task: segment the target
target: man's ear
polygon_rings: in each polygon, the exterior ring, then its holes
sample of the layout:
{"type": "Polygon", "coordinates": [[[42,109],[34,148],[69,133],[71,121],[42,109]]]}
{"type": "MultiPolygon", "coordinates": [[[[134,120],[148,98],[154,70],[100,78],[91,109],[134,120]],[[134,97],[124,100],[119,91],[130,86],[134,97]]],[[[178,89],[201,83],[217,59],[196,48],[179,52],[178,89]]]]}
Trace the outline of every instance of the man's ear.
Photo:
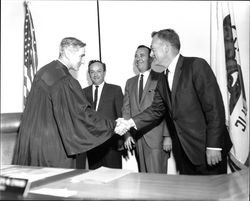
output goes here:
{"type": "Polygon", "coordinates": [[[165,52],[169,52],[171,47],[170,43],[166,41],[165,43],[164,41],[164,46],[163,47],[165,52]]]}
{"type": "Polygon", "coordinates": [[[154,57],[150,56],[149,55],[148,63],[149,61],[149,66],[151,66],[154,59],[154,57]]]}

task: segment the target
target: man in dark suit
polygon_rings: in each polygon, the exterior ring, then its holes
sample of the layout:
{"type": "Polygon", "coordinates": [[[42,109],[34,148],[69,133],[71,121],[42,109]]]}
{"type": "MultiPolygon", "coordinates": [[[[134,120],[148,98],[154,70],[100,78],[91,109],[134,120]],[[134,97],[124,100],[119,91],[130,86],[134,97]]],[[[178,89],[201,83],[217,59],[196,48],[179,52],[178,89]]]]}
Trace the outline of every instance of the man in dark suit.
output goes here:
{"type": "MultiPolygon", "coordinates": [[[[123,102],[123,95],[121,87],[116,85],[106,83],[104,80],[106,73],[106,64],[98,60],[93,60],[89,62],[88,68],[88,72],[91,80],[93,84],[83,89],[83,93],[86,98],[93,106],[93,107],[101,118],[115,120],[123,115],[122,114],[121,110],[123,102]]],[[[111,168],[122,168],[122,162],[121,153],[119,150],[123,144],[123,138],[117,135],[116,135],[97,147],[87,152],[87,156],[89,165],[89,169],[95,169],[103,166],[111,168]]]]}
{"type": "MultiPolygon", "coordinates": [[[[162,121],[155,125],[151,125],[147,128],[143,130],[138,131],[138,133],[132,134],[128,132],[125,136],[125,148],[132,150],[133,145],[135,142],[136,152],[136,156],[139,172],[158,173],[167,173],[168,160],[169,156],[169,151],[171,151],[171,139],[165,121],[162,121]]],[[[128,119],[138,114],[145,109],[152,103],[159,75],[159,74],[151,69],[151,64],[152,58],[150,57],[150,53],[151,49],[144,45],[140,45],[137,49],[135,55],[134,62],[134,66],[139,70],[139,74],[127,80],[125,88],[125,93],[123,101],[123,107],[122,111],[123,115],[123,118],[128,119]]]]}
{"type": "Polygon", "coordinates": [[[180,47],[179,35],[171,28],[152,33],[152,55],[154,58],[153,64],[160,65],[166,68],[165,72],[159,78],[154,99],[152,105],[143,112],[137,115],[128,121],[124,121],[119,125],[124,127],[124,133],[129,127],[133,126],[140,129],[160,118],[165,117],[172,138],[173,148],[173,153],[175,157],[177,168],[180,174],[204,175],[219,174],[227,173],[227,155],[232,146],[231,140],[225,124],[225,112],[221,93],[215,77],[208,63],[203,59],[195,57],[184,57],[179,53],[180,47]]]}

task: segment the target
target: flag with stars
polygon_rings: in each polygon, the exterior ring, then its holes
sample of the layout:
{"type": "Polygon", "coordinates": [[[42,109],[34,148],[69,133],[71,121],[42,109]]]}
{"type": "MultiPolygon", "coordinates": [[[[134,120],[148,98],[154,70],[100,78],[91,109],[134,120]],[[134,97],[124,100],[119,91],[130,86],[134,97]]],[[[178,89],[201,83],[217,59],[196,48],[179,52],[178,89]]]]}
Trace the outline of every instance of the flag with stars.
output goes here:
{"type": "Polygon", "coordinates": [[[28,4],[27,2],[24,2],[25,12],[24,32],[24,91],[24,98],[23,102],[25,107],[26,100],[30,91],[32,82],[36,73],[38,64],[37,51],[35,32],[31,13],[29,9],[28,4]]]}

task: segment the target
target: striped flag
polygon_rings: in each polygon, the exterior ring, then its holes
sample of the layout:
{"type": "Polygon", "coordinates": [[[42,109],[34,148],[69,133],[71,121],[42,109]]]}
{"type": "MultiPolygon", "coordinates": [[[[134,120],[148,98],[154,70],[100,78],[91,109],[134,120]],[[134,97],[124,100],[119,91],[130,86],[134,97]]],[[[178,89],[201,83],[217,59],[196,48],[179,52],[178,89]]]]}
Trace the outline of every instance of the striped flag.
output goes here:
{"type": "Polygon", "coordinates": [[[24,91],[24,98],[23,102],[25,107],[26,99],[30,91],[32,82],[36,73],[38,64],[37,51],[35,34],[33,22],[31,13],[29,9],[28,4],[27,2],[24,2],[25,12],[24,32],[24,91]]]}
{"type": "Polygon", "coordinates": [[[233,143],[233,146],[230,152],[229,165],[232,171],[238,170],[247,165],[249,158],[249,134],[247,116],[247,107],[246,98],[243,79],[240,60],[240,54],[237,35],[232,6],[230,2],[216,2],[216,19],[214,25],[212,22],[212,29],[215,29],[216,41],[212,47],[211,63],[219,84],[225,105],[226,115],[226,119],[231,139],[233,143]]]}

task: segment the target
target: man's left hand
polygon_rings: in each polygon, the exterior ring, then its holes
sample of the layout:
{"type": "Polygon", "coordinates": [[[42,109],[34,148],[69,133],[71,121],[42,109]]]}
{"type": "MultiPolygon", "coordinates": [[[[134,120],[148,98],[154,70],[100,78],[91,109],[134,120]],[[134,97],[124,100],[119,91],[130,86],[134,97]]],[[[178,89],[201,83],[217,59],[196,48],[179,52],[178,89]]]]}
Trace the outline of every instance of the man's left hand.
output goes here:
{"type": "Polygon", "coordinates": [[[163,150],[167,151],[165,152],[170,152],[172,149],[172,142],[171,137],[164,137],[163,140],[163,150]]]}
{"type": "Polygon", "coordinates": [[[209,164],[210,166],[218,164],[222,159],[221,155],[221,151],[219,150],[215,150],[207,149],[206,152],[208,166],[209,164]]]}

